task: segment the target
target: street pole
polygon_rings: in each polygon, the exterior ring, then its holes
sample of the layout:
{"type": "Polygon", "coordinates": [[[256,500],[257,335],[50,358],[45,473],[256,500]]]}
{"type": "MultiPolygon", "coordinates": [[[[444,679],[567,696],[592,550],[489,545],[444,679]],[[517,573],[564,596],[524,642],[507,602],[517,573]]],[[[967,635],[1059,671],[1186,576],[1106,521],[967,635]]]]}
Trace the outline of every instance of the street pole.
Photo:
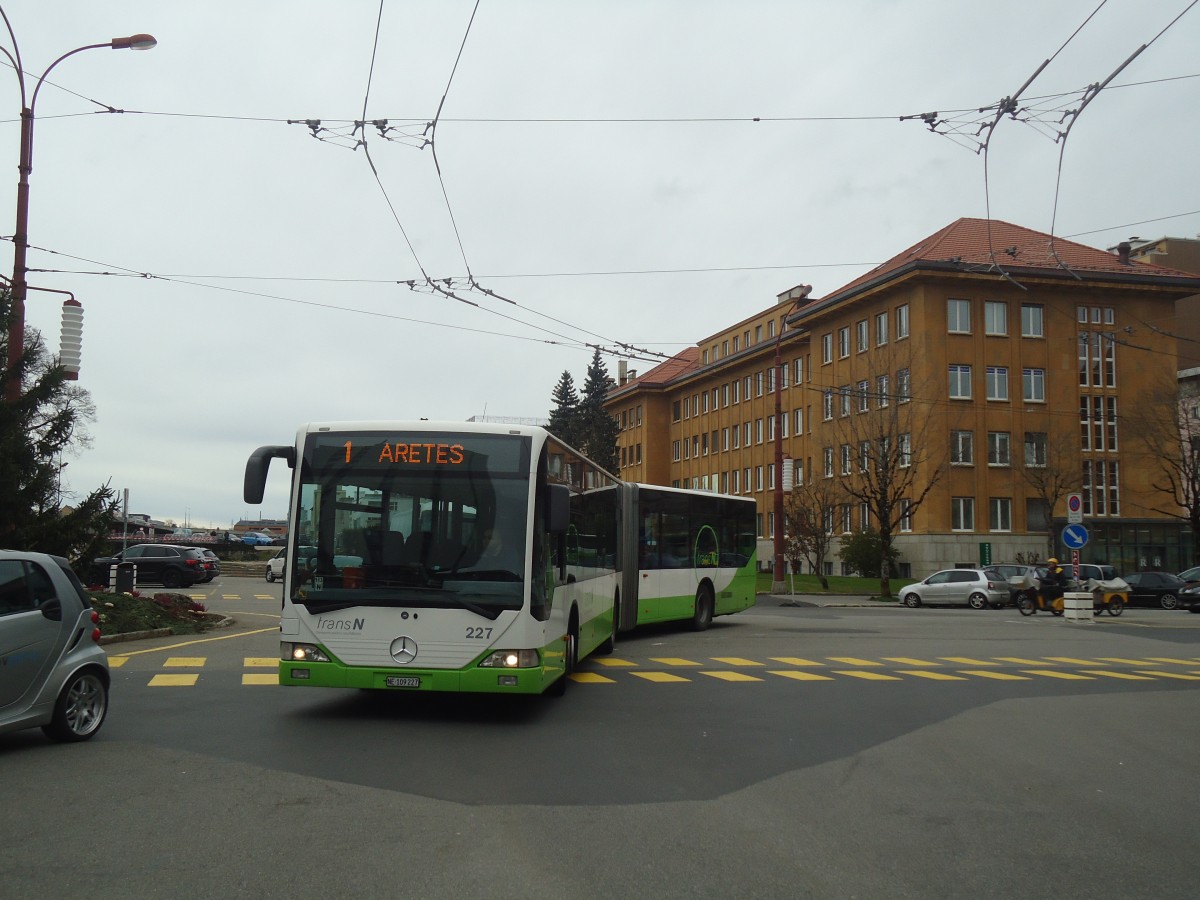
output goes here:
{"type": "Polygon", "coordinates": [[[779,302],[791,301],[793,305],[781,319],[776,334],[775,348],[774,421],[774,513],[773,544],[774,552],[772,593],[783,593],[787,586],[784,580],[785,562],[785,524],[783,478],[782,411],[782,388],[783,378],[781,344],[786,319],[812,291],[812,285],[798,285],[778,297],[779,302]]]}
{"type": "Polygon", "coordinates": [[[7,56],[14,68],[19,82],[22,103],[19,168],[15,230],[13,235],[14,253],[14,265],[11,283],[11,312],[7,340],[7,366],[11,376],[6,382],[5,401],[10,404],[19,402],[22,391],[22,380],[16,372],[24,352],[25,322],[25,304],[28,288],[26,276],[27,268],[29,200],[29,176],[32,170],[34,115],[38,93],[50,72],[66,58],[86,50],[102,48],[119,49],[152,49],[157,41],[150,35],[140,34],[114,39],[107,43],[89,44],[67,52],[50,64],[38,79],[27,105],[25,79],[15,35],[1,7],[0,14],[7,25],[14,53],[0,47],[0,52],[7,56]]]}

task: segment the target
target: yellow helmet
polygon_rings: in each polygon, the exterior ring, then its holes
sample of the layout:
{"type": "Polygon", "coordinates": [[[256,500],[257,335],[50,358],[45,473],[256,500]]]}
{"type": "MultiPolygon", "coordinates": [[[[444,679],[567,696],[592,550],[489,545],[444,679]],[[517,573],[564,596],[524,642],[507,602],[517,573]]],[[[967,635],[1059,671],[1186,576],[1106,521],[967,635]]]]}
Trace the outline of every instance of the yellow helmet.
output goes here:
{"type": "Polygon", "coordinates": [[[1051,558],[1047,560],[1048,564],[1053,565],[1057,565],[1059,561],[1055,558],[1051,558]]]}

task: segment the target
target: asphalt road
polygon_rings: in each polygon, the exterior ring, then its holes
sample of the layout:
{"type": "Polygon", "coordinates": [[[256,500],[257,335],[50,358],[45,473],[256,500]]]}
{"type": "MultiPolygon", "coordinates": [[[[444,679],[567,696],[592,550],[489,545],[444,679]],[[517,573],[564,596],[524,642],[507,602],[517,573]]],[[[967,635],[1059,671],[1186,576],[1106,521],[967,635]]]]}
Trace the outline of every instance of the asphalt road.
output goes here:
{"type": "Polygon", "coordinates": [[[344,896],[457,897],[1195,897],[1195,797],[1200,796],[1200,616],[1141,609],[1086,625],[1008,611],[782,607],[769,600],[700,634],[665,627],[638,631],[610,656],[589,659],[562,700],[364,693],[272,686],[280,586],[245,578],[225,578],[195,591],[237,623],[210,635],[109,645],[114,682],[111,716],[94,742],[67,747],[50,744],[35,731],[0,738],[0,896],[8,897],[275,897],[344,896]]]}

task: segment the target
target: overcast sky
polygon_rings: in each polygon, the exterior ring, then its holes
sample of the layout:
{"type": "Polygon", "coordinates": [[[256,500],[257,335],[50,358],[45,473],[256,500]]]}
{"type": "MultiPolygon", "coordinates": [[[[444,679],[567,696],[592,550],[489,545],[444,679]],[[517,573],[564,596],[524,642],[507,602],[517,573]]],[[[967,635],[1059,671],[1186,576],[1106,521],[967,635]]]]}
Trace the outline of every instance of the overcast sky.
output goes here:
{"type": "MultiPolygon", "coordinates": [[[[388,0],[377,2],[3,0],[22,56],[27,93],[57,56],[79,46],[146,31],[160,42],[151,52],[88,50],[57,65],[37,99],[29,243],[30,284],[72,292],[85,308],[81,378],[97,406],[92,448],[68,460],[66,489],[83,493],[103,483],[130,490],[130,511],[220,528],[242,517],[285,517],[287,470],[273,472],[263,506],[248,509],[240,497],[245,459],[256,446],[291,442],[300,423],[313,420],[547,416],[554,384],[565,369],[581,384],[595,343],[670,354],[772,304],[777,294],[801,282],[824,296],[910,244],[964,215],[993,217],[1104,248],[1130,237],[1196,236],[1200,226],[1196,157],[1200,132],[1200,11],[1184,0],[1009,0],[1001,4],[949,0],[736,2],[584,0],[388,0]],[[1015,93],[1046,59],[1052,61],[1024,92],[1034,122],[1000,121],[980,154],[979,110],[1015,93]],[[1060,161],[1060,117],[1146,43],[1150,45],[1077,116],[1060,161]],[[389,121],[387,139],[372,125],[357,150],[351,129],[364,118],[389,121]],[[419,289],[428,275],[476,306],[419,289]],[[938,111],[939,132],[900,117],[938,111]],[[506,304],[468,287],[468,269],[480,285],[515,302],[506,304]],[[421,145],[443,99],[434,146],[421,145]],[[293,120],[321,120],[321,140],[293,120]]],[[[9,162],[0,185],[0,227],[10,274],[21,102],[15,73],[0,74],[0,152],[9,162]]],[[[31,291],[26,318],[57,349],[61,296],[31,291]]]]}

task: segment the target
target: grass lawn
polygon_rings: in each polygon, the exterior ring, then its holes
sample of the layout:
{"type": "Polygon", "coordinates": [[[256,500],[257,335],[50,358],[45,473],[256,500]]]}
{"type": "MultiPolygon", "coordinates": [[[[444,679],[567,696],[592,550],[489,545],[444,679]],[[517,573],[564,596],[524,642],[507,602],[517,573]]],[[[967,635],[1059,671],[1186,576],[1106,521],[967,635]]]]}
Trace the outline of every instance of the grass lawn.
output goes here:
{"type": "MultiPolygon", "coordinates": [[[[784,593],[794,592],[798,594],[879,596],[880,580],[876,578],[866,578],[854,576],[826,576],[830,588],[825,591],[817,575],[801,574],[786,576],[784,580],[788,586],[784,593]]],[[[773,575],[769,572],[759,572],[757,576],[757,593],[772,593],[773,575]]],[[[900,589],[907,584],[915,583],[913,579],[894,577],[889,580],[893,596],[898,596],[900,589]]]]}

